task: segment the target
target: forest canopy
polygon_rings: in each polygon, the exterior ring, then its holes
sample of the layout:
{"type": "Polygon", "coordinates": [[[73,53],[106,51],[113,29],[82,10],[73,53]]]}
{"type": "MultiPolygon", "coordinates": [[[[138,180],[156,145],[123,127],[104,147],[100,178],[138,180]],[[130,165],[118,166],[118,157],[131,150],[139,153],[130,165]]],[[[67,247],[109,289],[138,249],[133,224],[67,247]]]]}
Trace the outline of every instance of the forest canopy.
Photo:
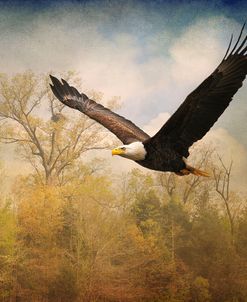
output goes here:
{"type": "MultiPolygon", "coordinates": [[[[104,158],[87,159],[88,151],[109,148],[116,139],[93,121],[78,113],[72,113],[57,101],[49,89],[47,76],[27,72],[9,77],[2,74],[0,80],[0,115],[1,125],[0,136],[2,150],[13,144],[19,157],[28,167],[28,172],[24,175],[17,174],[7,193],[5,187],[9,171],[7,162],[1,169],[0,185],[3,192],[0,199],[0,301],[41,301],[150,302],[178,302],[182,301],[201,302],[214,302],[247,301],[247,196],[233,188],[231,181],[234,174],[234,162],[227,162],[209,144],[198,150],[198,156],[194,160],[198,167],[207,167],[212,175],[209,179],[192,176],[182,178],[170,173],[161,173],[135,169],[125,174],[117,175],[112,172],[104,158]]],[[[71,71],[63,77],[81,86],[79,81],[71,71]]],[[[102,103],[102,93],[90,91],[91,96],[102,103]]],[[[118,107],[118,98],[112,98],[107,104],[112,108],[118,107]]]]}

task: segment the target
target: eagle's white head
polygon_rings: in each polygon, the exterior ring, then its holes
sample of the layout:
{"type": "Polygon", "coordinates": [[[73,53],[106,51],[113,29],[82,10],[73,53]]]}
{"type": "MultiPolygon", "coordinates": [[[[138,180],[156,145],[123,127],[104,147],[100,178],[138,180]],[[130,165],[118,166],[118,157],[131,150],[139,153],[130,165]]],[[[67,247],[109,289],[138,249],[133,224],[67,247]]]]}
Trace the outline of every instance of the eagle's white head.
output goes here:
{"type": "Polygon", "coordinates": [[[146,151],[142,142],[134,142],[132,143],[127,145],[123,145],[116,148],[112,150],[112,155],[119,155],[121,156],[135,161],[144,160],[147,152],[146,151]]]}

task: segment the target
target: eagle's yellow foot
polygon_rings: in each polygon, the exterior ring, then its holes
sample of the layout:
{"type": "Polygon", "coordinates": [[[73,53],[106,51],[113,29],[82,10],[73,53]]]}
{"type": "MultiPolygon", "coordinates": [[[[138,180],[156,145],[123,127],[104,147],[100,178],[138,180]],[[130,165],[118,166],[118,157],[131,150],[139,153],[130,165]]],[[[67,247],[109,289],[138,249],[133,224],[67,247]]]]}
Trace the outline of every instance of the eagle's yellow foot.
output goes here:
{"type": "Polygon", "coordinates": [[[192,174],[197,176],[210,177],[210,174],[204,171],[202,171],[198,169],[192,167],[188,165],[186,165],[186,168],[181,170],[178,172],[176,172],[177,175],[182,176],[192,174]]]}
{"type": "Polygon", "coordinates": [[[179,171],[180,172],[175,172],[176,174],[180,176],[189,175],[191,172],[187,169],[186,168],[179,171]]]}

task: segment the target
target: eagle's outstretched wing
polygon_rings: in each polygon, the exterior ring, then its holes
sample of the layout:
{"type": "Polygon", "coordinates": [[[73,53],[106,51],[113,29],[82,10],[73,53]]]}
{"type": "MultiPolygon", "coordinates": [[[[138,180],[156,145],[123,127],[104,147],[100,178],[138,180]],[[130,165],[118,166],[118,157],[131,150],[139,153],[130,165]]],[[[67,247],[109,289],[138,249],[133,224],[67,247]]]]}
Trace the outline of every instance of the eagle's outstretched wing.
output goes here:
{"type": "Polygon", "coordinates": [[[243,82],[247,73],[247,36],[240,42],[244,26],[243,27],[237,41],[230,52],[232,37],[226,53],[221,63],[211,75],[205,80],[189,95],[177,110],[156,134],[151,139],[147,141],[147,144],[153,144],[154,146],[167,139],[174,145],[174,149],[184,156],[186,157],[189,155],[188,148],[195,142],[204,136],[214,124],[230,103],[234,95],[242,85],[243,82]]]}
{"type": "Polygon", "coordinates": [[[90,99],[84,94],[80,94],[77,89],[71,86],[64,80],[62,80],[62,83],[56,78],[50,75],[53,85],[50,85],[53,92],[56,97],[64,104],[70,107],[78,110],[82,112],[91,118],[98,122],[117,136],[124,144],[128,144],[135,141],[143,141],[149,138],[147,134],[130,121],[119,115],[90,99]]]}

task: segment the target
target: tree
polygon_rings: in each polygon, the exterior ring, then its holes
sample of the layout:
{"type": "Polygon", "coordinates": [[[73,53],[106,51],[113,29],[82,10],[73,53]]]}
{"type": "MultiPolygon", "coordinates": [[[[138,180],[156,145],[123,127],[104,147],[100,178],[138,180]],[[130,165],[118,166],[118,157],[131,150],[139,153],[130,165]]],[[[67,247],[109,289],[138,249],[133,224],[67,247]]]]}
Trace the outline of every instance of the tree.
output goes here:
{"type": "Polygon", "coordinates": [[[17,231],[17,222],[14,214],[11,209],[11,202],[9,201],[1,200],[0,205],[0,268],[1,266],[0,273],[0,299],[6,299],[12,296],[13,292],[15,291],[16,283],[16,269],[17,257],[15,247],[16,249],[17,231]]]}
{"type": "Polygon", "coordinates": [[[196,277],[192,285],[192,293],[193,301],[196,302],[207,302],[211,301],[211,297],[209,291],[209,284],[208,280],[200,276],[198,277],[196,277]]]}
{"type": "Polygon", "coordinates": [[[17,263],[16,273],[18,286],[17,296],[24,300],[30,298],[38,300],[42,297],[47,298],[50,290],[50,285],[58,278],[61,264],[63,257],[63,251],[57,243],[57,239],[63,225],[62,207],[63,199],[60,193],[60,189],[49,186],[38,185],[32,186],[24,186],[22,180],[19,186],[15,196],[18,201],[18,207],[17,216],[19,229],[18,230],[18,237],[17,248],[22,251],[22,256],[17,263]]]}
{"type": "Polygon", "coordinates": [[[233,245],[234,243],[234,239],[235,225],[234,218],[231,207],[230,202],[231,204],[230,195],[230,182],[232,170],[233,161],[231,161],[228,167],[225,165],[221,157],[219,157],[219,162],[220,160],[221,167],[215,167],[213,170],[215,185],[215,189],[216,191],[220,196],[224,202],[226,211],[230,226],[230,228],[232,239],[233,245]]]}
{"type": "MultiPolygon", "coordinates": [[[[1,75],[0,84],[1,103],[0,106],[1,132],[0,137],[1,141],[7,144],[16,144],[20,156],[29,163],[35,172],[35,177],[40,183],[47,184],[62,184],[66,181],[64,175],[67,169],[73,166],[83,153],[89,150],[105,148],[109,145],[109,141],[104,140],[100,126],[90,119],[83,115],[72,111],[73,118],[69,117],[69,112],[66,107],[56,100],[49,87],[47,76],[38,76],[30,72],[14,75],[10,80],[6,75],[1,75]]],[[[64,77],[68,80],[78,82],[74,74],[70,72],[64,77]]],[[[98,101],[102,100],[102,95],[91,91],[91,95],[98,101]]],[[[109,101],[110,106],[116,105],[116,97],[109,101]]]]}

